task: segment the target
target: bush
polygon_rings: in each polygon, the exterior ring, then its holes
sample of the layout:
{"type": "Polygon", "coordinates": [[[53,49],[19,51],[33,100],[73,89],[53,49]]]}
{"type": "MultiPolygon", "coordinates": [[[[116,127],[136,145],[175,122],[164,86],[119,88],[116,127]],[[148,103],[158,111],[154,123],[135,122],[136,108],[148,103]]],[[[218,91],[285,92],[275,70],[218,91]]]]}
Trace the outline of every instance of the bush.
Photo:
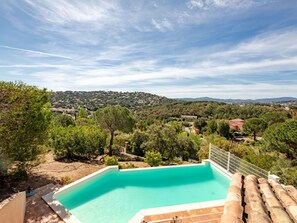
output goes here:
{"type": "Polygon", "coordinates": [[[61,177],[59,181],[60,184],[62,185],[66,185],[71,183],[72,182],[73,182],[69,176],[63,176],[65,177],[61,177]]]}
{"type": "Polygon", "coordinates": [[[0,154],[0,177],[3,176],[5,176],[7,173],[8,167],[8,163],[7,158],[4,154],[0,154]]]}
{"type": "Polygon", "coordinates": [[[123,150],[123,147],[122,147],[118,145],[112,145],[112,150],[114,155],[119,156],[123,150]]]}
{"type": "Polygon", "coordinates": [[[105,159],[105,166],[119,165],[118,164],[118,159],[114,156],[107,156],[105,159]]]}
{"type": "Polygon", "coordinates": [[[54,123],[56,126],[65,127],[71,126],[75,126],[75,122],[73,117],[69,115],[63,114],[56,114],[58,115],[54,116],[54,123]]]}
{"type": "Polygon", "coordinates": [[[159,152],[151,151],[147,151],[145,155],[145,160],[143,160],[151,166],[159,166],[162,160],[162,157],[160,153],[159,152]]]}
{"type": "Polygon", "coordinates": [[[78,126],[74,127],[70,126],[65,128],[61,127],[53,129],[51,133],[51,139],[50,143],[54,150],[55,155],[61,158],[65,157],[69,159],[78,158],[90,159],[95,158],[99,155],[104,154],[104,147],[106,143],[106,133],[100,130],[94,126],[78,126]]]}
{"type": "Polygon", "coordinates": [[[126,162],[125,165],[122,166],[122,169],[130,169],[137,168],[137,166],[136,166],[132,163],[130,163],[126,162]]]}

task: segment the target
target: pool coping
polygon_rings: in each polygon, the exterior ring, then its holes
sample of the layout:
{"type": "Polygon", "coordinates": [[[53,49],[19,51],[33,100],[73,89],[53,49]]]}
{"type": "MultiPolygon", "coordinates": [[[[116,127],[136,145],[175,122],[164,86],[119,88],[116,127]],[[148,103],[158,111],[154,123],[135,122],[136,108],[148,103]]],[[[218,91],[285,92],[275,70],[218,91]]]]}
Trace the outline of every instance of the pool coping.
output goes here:
{"type": "MultiPolygon", "coordinates": [[[[80,221],[73,215],[56,199],[54,195],[59,195],[63,194],[72,189],[79,187],[80,185],[92,180],[109,172],[117,172],[115,171],[127,172],[141,170],[157,169],[172,168],[184,167],[189,166],[202,166],[208,163],[212,165],[231,180],[232,174],[227,171],[212,161],[207,159],[206,160],[202,160],[202,162],[197,164],[188,164],[184,165],[164,166],[158,167],[142,168],[128,169],[120,170],[118,166],[109,166],[102,169],[84,177],[61,188],[48,194],[41,197],[59,216],[64,222],[69,223],[80,223],[80,221]]],[[[204,208],[216,206],[224,205],[226,199],[220,200],[201,202],[185,204],[180,205],[166,206],[157,208],[143,209],[136,213],[129,223],[137,223],[141,222],[143,217],[147,215],[151,215],[161,213],[167,213],[174,212],[178,210],[191,210],[200,208],[204,208]]]]}
{"type": "Polygon", "coordinates": [[[226,200],[224,199],[220,199],[222,200],[217,200],[201,202],[192,203],[177,205],[167,206],[155,208],[143,209],[138,212],[137,213],[128,223],[141,223],[143,220],[145,216],[162,214],[175,212],[188,211],[197,209],[215,207],[220,206],[224,206],[226,200]]]}
{"type": "Polygon", "coordinates": [[[103,175],[109,172],[119,171],[119,166],[109,166],[102,169],[84,177],[61,188],[57,190],[43,196],[42,197],[42,198],[63,221],[67,223],[79,223],[81,222],[55,198],[54,195],[57,195],[65,193],[71,188],[71,189],[76,188],[83,183],[90,181],[93,179],[103,175]]]}

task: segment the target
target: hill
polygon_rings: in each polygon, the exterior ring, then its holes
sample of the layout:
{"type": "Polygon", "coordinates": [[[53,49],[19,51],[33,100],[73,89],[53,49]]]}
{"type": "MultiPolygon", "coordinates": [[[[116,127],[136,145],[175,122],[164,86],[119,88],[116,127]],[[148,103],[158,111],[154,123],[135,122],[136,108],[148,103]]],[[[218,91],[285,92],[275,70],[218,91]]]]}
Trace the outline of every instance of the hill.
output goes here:
{"type": "Polygon", "coordinates": [[[121,106],[133,109],[143,107],[148,107],[163,104],[170,103],[176,100],[148,93],[140,92],[126,92],[104,91],[58,91],[56,92],[52,92],[52,97],[51,95],[50,101],[53,107],[58,108],[70,108],[79,109],[80,107],[84,107],[91,111],[111,105],[121,105],[121,106]]]}
{"type": "Polygon", "coordinates": [[[149,119],[166,119],[179,118],[183,115],[192,115],[208,119],[233,119],[237,118],[246,119],[258,117],[268,112],[276,112],[281,113],[285,116],[289,115],[288,111],[285,110],[285,108],[278,104],[273,104],[255,103],[243,105],[235,104],[227,104],[222,102],[206,101],[197,101],[193,102],[189,101],[180,101],[169,104],[166,104],[150,107],[138,109],[136,111],[137,116],[142,120],[149,119]]]}

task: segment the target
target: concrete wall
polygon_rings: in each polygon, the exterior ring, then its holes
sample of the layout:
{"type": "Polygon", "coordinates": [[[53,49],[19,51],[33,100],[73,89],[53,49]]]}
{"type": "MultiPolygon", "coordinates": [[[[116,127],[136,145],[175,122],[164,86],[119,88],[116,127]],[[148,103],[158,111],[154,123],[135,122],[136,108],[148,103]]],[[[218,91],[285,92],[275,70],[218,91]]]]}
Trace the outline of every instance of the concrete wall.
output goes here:
{"type": "Polygon", "coordinates": [[[24,192],[20,192],[5,200],[1,203],[0,204],[0,222],[7,223],[23,223],[24,221],[25,212],[26,206],[26,193],[24,192]]]}

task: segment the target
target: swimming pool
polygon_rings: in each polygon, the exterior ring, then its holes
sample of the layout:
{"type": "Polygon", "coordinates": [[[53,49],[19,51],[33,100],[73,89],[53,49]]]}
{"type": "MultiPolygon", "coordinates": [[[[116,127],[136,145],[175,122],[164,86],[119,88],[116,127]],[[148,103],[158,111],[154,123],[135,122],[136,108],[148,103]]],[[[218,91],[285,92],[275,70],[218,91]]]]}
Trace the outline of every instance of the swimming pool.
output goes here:
{"type": "Polygon", "coordinates": [[[127,223],[136,213],[142,209],[152,208],[175,205],[225,199],[229,185],[230,179],[210,164],[208,163],[202,165],[193,165],[155,168],[151,168],[123,170],[114,170],[93,178],[85,182],[80,182],[79,186],[72,186],[65,190],[57,193],[53,196],[82,223],[100,222],[119,223],[127,223]]]}

